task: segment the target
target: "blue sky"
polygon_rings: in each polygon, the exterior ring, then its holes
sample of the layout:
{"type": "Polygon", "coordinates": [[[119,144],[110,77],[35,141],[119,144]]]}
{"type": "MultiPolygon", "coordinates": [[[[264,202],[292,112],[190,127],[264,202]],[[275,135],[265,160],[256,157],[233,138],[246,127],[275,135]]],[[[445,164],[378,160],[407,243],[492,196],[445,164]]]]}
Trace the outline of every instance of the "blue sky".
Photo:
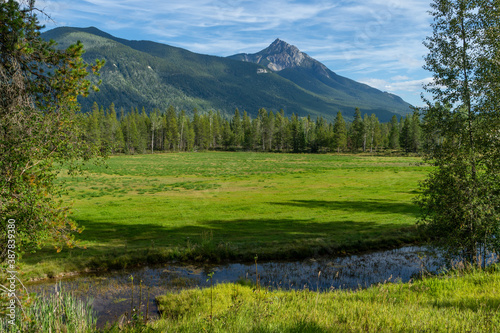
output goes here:
{"type": "Polygon", "coordinates": [[[428,51],[421,43],[431,32],[430,24],[431,18],[428,13],[430,0],[272,0],[262,1],[228,0],[38,0],[36,5],[51,15],[52,20],[41,19],[48,29],[64,26],[83,27],[94,26],[117,37],[136,40],[149,40],[184,48],[194,52],[220,56],[226,56],[242,52],[255,53],[266,47],[277,38],[296,46],[302,51],[323,63],[336,73],[398,95],[413,105],[422,105],[420,98],[423,84],[431,81],[431,73],[423,70],[423,58],[428,51]]]}

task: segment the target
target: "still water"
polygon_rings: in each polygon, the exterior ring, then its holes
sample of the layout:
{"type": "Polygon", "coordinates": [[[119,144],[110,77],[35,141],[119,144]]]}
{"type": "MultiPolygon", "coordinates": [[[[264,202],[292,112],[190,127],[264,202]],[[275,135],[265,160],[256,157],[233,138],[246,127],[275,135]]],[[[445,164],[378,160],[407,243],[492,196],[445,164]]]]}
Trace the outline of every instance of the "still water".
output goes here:
{"type": "Polygon", "coordinates": [[[310,259],[305,261],[287,262],[258,262],[256,267],[255,263],[236,263],[216,265],[191,265],[171,264],[153,267],[145,267],[102,274],[88,274],[61,280],[49,280],[29,285],[28,289],[32,292],[52,292],[60,286],[66,291],[73,291],[77,297],[89,297],[93,299],[93,306],[98,318],[98,326],[102,327],[107,322],[114,322],[125,313],[130,312],[133,301],[136,308],[141,304],[141,311],[150,318],[158,317],[155,297],[163,294],[168,291],[176,291],[189,288],[210,286],[208,275],[213,272],[213,283],[221,283],[248,280],[255,282],[258,273],[261,286],[272,288],[290,289],[329,290],[365,288],[371,285],[388,281],[395,282],[406,282],[426,271],[435,273],[440,271],[444,265],[444,259],[429,248],[412,246],[398,249],[343,257],[310,259]]]}

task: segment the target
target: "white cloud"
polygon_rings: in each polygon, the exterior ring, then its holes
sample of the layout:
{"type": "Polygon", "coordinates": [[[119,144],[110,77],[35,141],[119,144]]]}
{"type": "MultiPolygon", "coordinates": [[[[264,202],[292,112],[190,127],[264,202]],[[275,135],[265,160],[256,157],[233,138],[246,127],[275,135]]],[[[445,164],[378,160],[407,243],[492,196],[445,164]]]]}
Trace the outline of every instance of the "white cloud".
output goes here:
{"type": "Polygon", "coordinates": [[[407,76],[402,75],[398,75],[390,78],[392,79],[390,80],[395,81],[405,81],[411,79],[407,76]]]}
{"type": "Polygon", "coordinates": [[[84,27],[95,26],[118,37],[133,39],[151,40],[185,48],[195,52],[223,56],[242,52],[253,53],[261,50],[278,37],[292,44],[322,62],[334,71],[348,77],[372,77],[372,84],[389,91],[397,89],[416,89],[417,82],[422,80],[423,57],[427,51],[421,43],[430,32],[429,1],[415,0],[274,0],[262,1],[240,0],[121,0],[37,0],[41,7],[45,7],[56,22],[44,22],[49,28],[64,25],[84,27]]]}
{"type": "Polygon", "coordinates": [[[395,80],[389,81],[382,79],[376,79],[372,78],[360,80],[360,82],[364,83],[380,90],[386,91],[394,93],[401,92],[419,92],[423,91],[422,86],[433,81],[432,77],[428,77],[423,79],[413,80],[401,80],[402,76],[395,80]]]}

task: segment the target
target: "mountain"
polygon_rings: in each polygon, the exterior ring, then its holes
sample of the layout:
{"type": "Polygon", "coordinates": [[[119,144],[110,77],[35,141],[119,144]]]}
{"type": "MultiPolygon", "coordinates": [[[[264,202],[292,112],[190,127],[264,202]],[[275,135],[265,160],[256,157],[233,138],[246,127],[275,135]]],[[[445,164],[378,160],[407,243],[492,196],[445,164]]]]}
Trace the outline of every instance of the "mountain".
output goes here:
{"type": "Polygon", "coordinates": [[[79,40],[84,44],[86,52],[83,57],[88,63],[100,58],[107,61],[101,72],[102,83],[99,91],[79,100],[84,110],[89,110],[94,101],[106,106],[113,102],[117,108],[123,107],[127,112],[132,107],[158,108],[164,110],[170,105],[190,112],[195,108],[207,111],[211,109],[219,110],[229,115],[237,108],[255,116],[261,107],[276,111],[284,109],[286,114],[322,116],[331,121],[340,110],[347,119],[352,118],[355,107],[360,107],[363,113],[375,113],[381,121],[388,121],[394,114],[401,115],[409,112],[409,105],[397,97],[337,75],[320,63],[294,47],[278,39],[264,50],[254,55],[237,55],[229,57],[221,57],[198,54],[184,49],[148,41],[132,41],[115,37],[96,28],[81,28],[61,27],[43,33],[42,38],[55,40],[62,49],[79,40]]]}
{"type": "Polygon", "coordinates": [[[337,104],[340,110],[347,113],[354,107],[360,107],[364,113],[375,113],[380,119],[389,119],[394,114],[406,114],[410,112],[410,105],[396,95],[381,91],[372,87],[338,75],[329,69],[325,65],[302,52],[298,48],[277,38],[269,47],[255,54],[238,54],[228,57],[231,59],[259,64],[265,66],[282,77],[291,81],[306,90],[318,95],[323,96],[326,101],[337,104]]]}
{"type": "Polygon", "coordinates": [[[313,65],[319,65],[321,69],[326,70],[326,67],[306,54],[302,52],[296,47],[278,39],[276,39],[269,47],[255,54],[239,54],[228,57],[237,60],[251,62],[263,65],[276,72],[287,68],[304,67],[310,68],[313,65]]]}

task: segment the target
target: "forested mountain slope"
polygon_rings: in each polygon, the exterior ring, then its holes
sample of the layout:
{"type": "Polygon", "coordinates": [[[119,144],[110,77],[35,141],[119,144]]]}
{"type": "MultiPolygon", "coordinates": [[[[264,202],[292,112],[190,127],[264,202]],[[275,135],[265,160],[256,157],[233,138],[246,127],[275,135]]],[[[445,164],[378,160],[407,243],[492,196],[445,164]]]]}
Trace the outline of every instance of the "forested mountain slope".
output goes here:
{"type": "MultiPolygon", "coordinates": [[[[114,37],[95,28],[78,28],[64,27],[47,31],[42,36],[47,39],[54,39],[63,48],[79,40],[85,45],[86,52],[84,58],[89,62],[99,58],[107,61],[101,72],[102,84],[98,93],[93,93],[87,98],[81,99],[82,109],[89,110],[94,101],[101,105],[109,105],[113,102],[117,109],[123,107],[126,112],[132,107],[145,107],[147,111],[156,108],[164,111],[170,104],[179,110],[184,109],[189,115],[195,107],[201,112],[215,109],[229,115],[233,114],[235,109],[246,110],[251,116],[256,116],[260,107],[277,111],[283,109],[288,116],[294,113],[300,116],[322,116],[331,121],[340,110],[348,120],[353,117],[355,107],[360,107],[363,113],[375,113],[381,121],[388,121],[394,114],[401,115],[410,112],[409,105],[396,96],[382,92],[363,84],[336,75],[319,62],[307,56],[306,61],[298,66],[273,71],[267,63],[259,64],[252,61],[242,61],[238,55],[228,58],[198,54],[183,49],[149,41],[131,41],[114,37]]],[[[283,49],[282,53],[285,58],[291,46],[281,41],[277,40],[283,49]]],[[[276,52],[276,41],[267,50],[276,52]]]]}

